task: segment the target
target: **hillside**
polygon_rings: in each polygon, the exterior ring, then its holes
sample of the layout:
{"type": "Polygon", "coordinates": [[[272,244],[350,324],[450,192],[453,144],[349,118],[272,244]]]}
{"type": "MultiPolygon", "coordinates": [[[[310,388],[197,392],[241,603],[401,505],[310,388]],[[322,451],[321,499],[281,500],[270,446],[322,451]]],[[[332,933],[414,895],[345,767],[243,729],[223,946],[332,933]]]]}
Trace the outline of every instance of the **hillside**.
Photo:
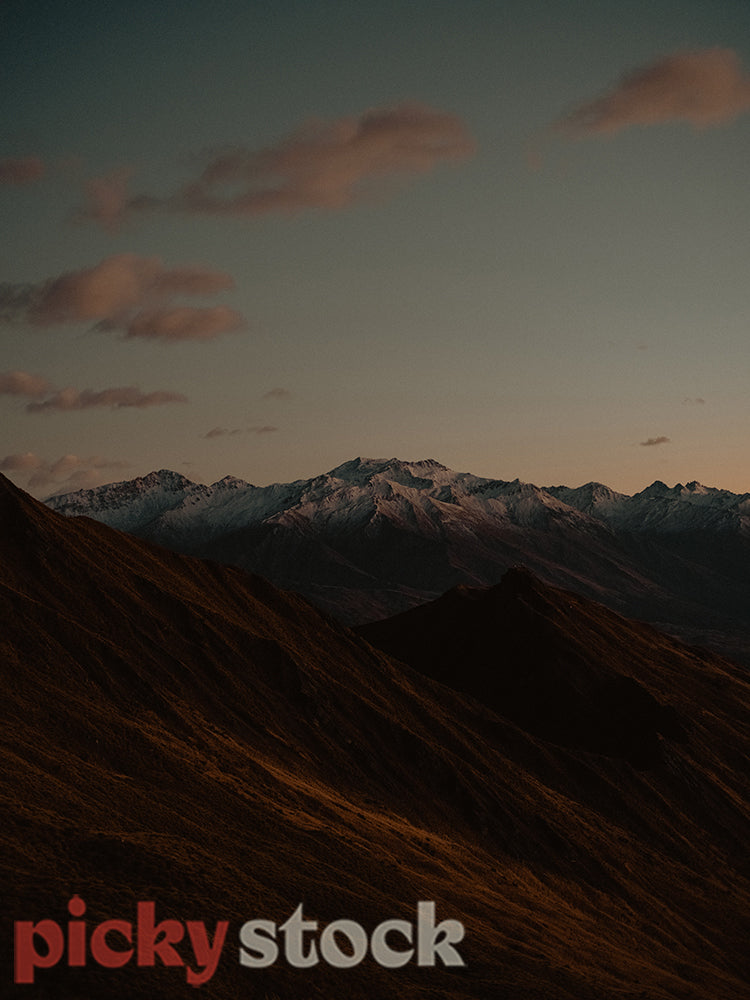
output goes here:
{"type": "MultiPolygon", "coordinates": [[[[174,554],[84,517],[66,520],[0,478],[0,665],[2,714],[2,876],[10,920],[69,922],[68,901],[77,894],[86,904],[89,931],[106,919],[133,920],[138,902],[155,901],[158,920],[228,922],[227,945],[202,995],[223,1000],[244,996],[466,1000],[599,1000],[603,997],[645,997],[651,1000],[740,1000],[747,995],[750,922],[748,688],[743,671],[516,572],[501,585],[511,616],[496,613],[489,648],[487,623],[449,613],[460,658],[437,679],[386,656],[300,599],[242,571],[174,554]],[[265,969],[247,969],[238,962],[238,928],[253,917],[281,924],[301,905],[311,921],[354,920],[370,930],[388,918],[415,922],[418,901],[435,901],[437,918],[463,922],[462,966],[384,968],[369,957],[353,968],[292,968],[282,960],[265,969]],[[557,684],[585,692],[591,712],[600,712],[600,679],[640,692],[624,722],[628,745],[597,746],[590,741],[586,713],[562,735],[548,726],[557,684]],[[515,679],[524,710],[487,683],[495,670],[515,679]],[[546,614],[550,625],[537,649],[524,647],[546,614]]],[[[2,995],[71,1000],[85,996],[173,998],[189,992],[183,966],[102,968],[90,959],[85,968],[37,969],[35,986],[13,986],[6,969],[2,995]]],[[[445,599],[482,603],[481,593],[445,599]]],[[[185,962],[192,954],[185,940],[177,948],[185,962]]]]}

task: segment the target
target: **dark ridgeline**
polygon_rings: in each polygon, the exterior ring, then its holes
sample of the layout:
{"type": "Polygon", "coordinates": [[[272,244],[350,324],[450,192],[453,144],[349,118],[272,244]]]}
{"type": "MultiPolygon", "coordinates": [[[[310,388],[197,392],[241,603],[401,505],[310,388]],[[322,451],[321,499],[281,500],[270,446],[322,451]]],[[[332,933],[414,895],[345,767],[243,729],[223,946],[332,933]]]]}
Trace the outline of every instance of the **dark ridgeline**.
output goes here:
{"type": "MultiPolygon", "coordinates": [[[[366,633],[399,659],[392,659],[297,597],[234,568],[180,556],[83,518],[64,519],[0,478],[0,675],[2,679],[2,871],[6,919],[68,922],[67,902],[75,893],[85,899],[90,927],[110,918],[133,920],[138,901],[155,900],[159,919],[230,921],[220,968],[201,993],[209,997],[446,1000],[600,1000],[605,997],[743,1000],[747,995],[750,918],[748,681],[745,670],[514,570],[490,591],[461,589],[366,633]],[[255,917],[282,923],[302,902],[308,919],[357,921],[369,930],[388,917],[414,921],[417,900],[435,900],[438,917],[463,920],[465,968],[381,968],[369,958],[353,969],[290,969],[282,959],[265,971],[238,965],[238,926],[255,917]]],[[[86,969],[41,969],[34,986],[13,987],[9,968],[3,972],[2,996],[176,998],[189,992],[182,967],[102,969],[90,962],[86,969]]]]}

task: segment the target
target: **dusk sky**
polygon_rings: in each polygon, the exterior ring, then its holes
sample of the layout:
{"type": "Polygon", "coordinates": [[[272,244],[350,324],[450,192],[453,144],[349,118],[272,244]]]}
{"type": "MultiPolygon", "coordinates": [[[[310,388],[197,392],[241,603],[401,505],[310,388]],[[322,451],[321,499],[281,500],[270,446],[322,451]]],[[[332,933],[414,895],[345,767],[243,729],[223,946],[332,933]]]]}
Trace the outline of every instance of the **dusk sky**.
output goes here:
{"type": "Polygon", "coordinates": [[[168,468],[209,484],[230,473],[257,485],[312,477],[356,456],[432,459],[479,476],[575,486],[594,480],[633,494],[657,479],[750,491],[748,455],[750,291],[750,2],[585,0],[337,2],[5,0],[0,7],[2,142],[0,146],[0,470],[39,497],[168,468]]]}

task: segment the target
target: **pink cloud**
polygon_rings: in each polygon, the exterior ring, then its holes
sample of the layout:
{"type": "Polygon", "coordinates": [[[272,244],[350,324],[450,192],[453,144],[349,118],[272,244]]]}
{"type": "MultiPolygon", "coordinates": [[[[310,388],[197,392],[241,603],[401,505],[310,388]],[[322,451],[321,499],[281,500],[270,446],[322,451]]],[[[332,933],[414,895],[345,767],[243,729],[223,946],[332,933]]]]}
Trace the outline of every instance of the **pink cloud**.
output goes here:
{"type": "Polygon", "coordinates": [[[35,398],[51,391],[53,387],[48,380],[40,376],[21,371],[0,372],[0,393],[5,394],[30,396],[35,398]]]}
{"type": "Polygon", "coordinates": [[[241,314],[224,306],[208,309],[171,305],[178,296],[206,296],[233,289],[233,279],[225,273],[198,266],[168,268],[157,258],[145,258],[130,253],[108,257],[91,268],[67,273],[36,285],[22,286],[5,286],[0,289],[0,312],[6,320],[24,320],[38,326],[48,326],[79,322],[93,322],[101,330],[123,329],[127,336],[146,336],[168,340],[209,339],[245,325],[241,314]]]}
{"type": "Polygon", "coordinates": [[[681,51],[664,57],[623,77],[613,89],[593,101],[583,104],[557,123],[557,129],[574,138],[593,135],[612,135],[630,126],[655,124],[672,121],[684,121],[698,128],[723,124],[750,109],[750,78],[743,73],[739,57],[731,49],[711,48],[701,50],[681,51]]]}
{"type": "Polygon", "coordinates": [[[32,471],[39,468],[42,464],[42,460],[32,452],[10,454],[0,460],[0,471],[32,471]]]}
{"type": "Polygon", "coordinates": [[[81,471],[82,467],[91,465],[91,460],[87,461],[73,454],[67,454],[53,462],[43,461],[29,481],[29,485],[33,487],[45,486],[56,481],[66,480],[76,473],[81,471]]]}
{"type": "Polygon", "coordinates": [[[204,214],[250,216],[273,212],[294,212],[310,208],[339,209],[370,194],[374,186],[394,177],[426,173],[442,162],[457,162],[474,154],[476,146],[461,118],[420,104],[403,104],[331,121],[313,119],[273,146],[258,150],[236,147],[214,156],[197,179],[170,198],[162,199],[141,195],[130,200],[129,209],[147,211],[160,208],[204,214]]]}
{"type": "Polygon", "coordinates": [[[54,461],[44,459],[33,453],[29,452],[22,454],[12,454],[0,459],[0,471],[17,473],[27,478],[27,488],[32,489],[45,489],[54,484],[63,484],[58,491],[96,486],[107,479],[106,470],[128,468],[130,463],[105,459],[99,456],[82,457],[72,454],[67,454],[54,461]]]}
{"type": "Polygon", "coordinates": [[[238,331],[245,326],[243,315],[222,305],[210,308],[176,307],[158,310],[144,311],[138,314],[128,326],[126,332],[128,338],[140,337],[171,342],[189,340],[211,340],[225,333],[238,331]]]}
{"type": "Polygon", "coordinates": [[[144,393],[136,386],[110,388],[98,391],[87,389],[80,391],[70,387],[58,391],[43,401],[28,403],[25,410],[33,413],[53,411],[68,411],[104,407],[115,408],[124,408],[128,407],[143,408],[177,402],[188,402],[187,397],[181,394],[167,391],[156,391],[149,393],[144,393]]]}
{"type": "Polygon", "coordinates": [[[57,390],[46,378],[22,371],[0,372],[0,394],[19,395],[37,398],[45,396],[48,398],[26,404],[26,410],[33,413],[54,410],[79,410],[100,407],[120,408],[125,407],[136,407],[141,408],[175,402],[187,402],[187,397],[181,394],[162,390],[144,394],[137,386],[117,387],[96,391],[90,389],[78,390],[72,387],[57,390]]]}
{"type": "Polygon", "coordinates": [[[32,182],[38,179],[44,174],[45,168],[43,163],[38,157],[28,157],[26,158],[10,158],[0,159],[0,184],[20,185],[32,182]]]}
{"type": "Polygon", "coordinates": [[[40,325],[86,320],[108,321],[115,325],[120,325],[121,319],[132,310],[173,298],[176,294],[189,295],[203,295],[233,287],[232,277],[222,273],[199,268],[166,269],[158,258],[144,258],[129,253],[107,258],[91,268],[65,274],[40,286],[29,311],[31,321],[40,325]]]}
{"type": "Polygon", "coordinates": [[[87,204],[80,212],[78,217],[95,221],[102,225],[107,231],[115,232],[123,221],[128,197],[128,184],[134,173],[133,167],[119,167],[106,174],[89,179],[85,184],[87,204]]]}
{"type": "Polygon", "coordinates": [[[223,291],[232,290],[235,286],[233,279],[226,273],[213,271],[205,268],[192,266],[187,266],[170,269],[163,269],[154,280],[154,291],[161,296],[170,298],[176,295],[187,295],[198,296],[213,295],[223,291]]]}

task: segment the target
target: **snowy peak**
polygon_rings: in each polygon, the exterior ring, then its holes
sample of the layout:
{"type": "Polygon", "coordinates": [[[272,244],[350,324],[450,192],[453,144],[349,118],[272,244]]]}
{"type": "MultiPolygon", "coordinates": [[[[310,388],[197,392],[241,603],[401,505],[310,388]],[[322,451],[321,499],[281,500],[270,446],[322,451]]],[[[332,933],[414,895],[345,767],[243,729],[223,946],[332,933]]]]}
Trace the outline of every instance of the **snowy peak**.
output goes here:
{"type": "MultiPolygon", "coordinates": [[[[660,480],[656,480],[651,485],[647,487],[634,496],[644,499],[658,498],[668,496],[672,494],[673,490],[660,480]]],[[[678,489],[677,485],[674,490],[678,489]]],[[[679,486],[679,489],[683,487],[679,486]]]]}
{"type": "Polygon", "coordinates": [[[83,489],[67,494],[58,494],[45,501],[49,506],[55,507],[61,498],[68,502],[73,502],[75,498],[85,503],[106,505],[113,504],[135,497],[158,493],[171,494],[182,494],[197,485],[181,474],[168,470],[153,471],[145,476],[126,481],[107,484],[89,489],[83,489]]]}
{"type": "Polygon", "coordinates": [[[232,475],[228,475],[211,485],[210,489],[217,492],[222,490],[227,491],[248,488],[252,488],[249,483],[232,475]]]}
{"type": "Polygon", "coordinates": [[[672,488],[658,480],[641,492],[629,497],[618,513],[617,526],[628,530],[670,532],[702,530],[738,530],[745,533],[750,529],[748,518],[748,494],[738,495],[725,490],[705,486],[694,480],[685,485],[678,483],[672,488]]]}
{"type": "Polygon", "coordinates": [[[168,470],[161,470],[138,478],[51,497],[46,500],[48,506],[66,515],[85,515],[122,530],[137,531],[145,524],[184,501],[192,493],[205,491],[210,488],[195,483],[178,473],[168,470]]]}
{"type": "Polygon", "coordinates": [[[707,487],[696,481],[691,481],[685,485],[678,483],[673,487],[669,487],[658,479],[648,487],[635,496],[646,499],[705,496],[716,496],[726,492],[711,487],[707,487]]]}
{"type": "Polygon", "coordinates": [[[550,487],[548,491],[559,499],[576,507],[581,510],[595,509],[604,505],[610,505],[629,498],[624,495],[616,492],[602,483],[592,481],[580,487],[574,488],[564,486],[550,487]]]}
{"type": "Polygon", "coordinates": [[[328,475],[331,479],[340,480],[352,485],[363,487],[377,480],[384,480],[419,489],[428,488],[444,473],[449,473],[445,466],[433,460],[425,460],[414,462],[407,462],[396,459],[370,459],[358,457],[341,465],[330,471],[328,475]]]}
{"type": "Polygon", "coordinates": [[[118,528],[172,541],[177,535],[191,533],[203,541],[227,532],[262,524],[307,525],[318,530],[357,531],[372,522],[385,520],[414,532],[441,533],[448,529],[480,534],[490,529],[514,527],[548,529],[553,526],[599,531],[660,532],[735,530],[750,534],[750,497],[704,486],[695,481],[670,487],[658,480],[633,497],[619,493],[596,481],[574,488],[558,486],[544,488],[518,480],[504,481],[455,472],[434,460],[409,461],[358,457],[312,479],[257,488],[234,476],[227,476],[210,486],[195,483],[178,473],[165,469],[131,480],[50,498],[47,505],[67,515],[85,514],[118,528]]]}
{"type": "Polygon", "coordinates": [[[51,498],[47,504],[64,515],[85,515],[180,552],[237,565],[304,596],[332,616],[348,624],[380,619],[433,599],[459,585],[472,587],[496,584],[510,566],[525,565],[546,582],[585,594],[628,614],[750,662],[750,622],[745,626],[750,599],[747,562],[750,552],[750,494],[738,495],[692,482],[671,487],[659,482],[630,497],[594,481],[575,488],[485,478],[453,471],[432,460],[415,462],[360,457],[312,478],[257,487],[230,475],[208,487],[166,470],[134,480],[51,498]]]}

